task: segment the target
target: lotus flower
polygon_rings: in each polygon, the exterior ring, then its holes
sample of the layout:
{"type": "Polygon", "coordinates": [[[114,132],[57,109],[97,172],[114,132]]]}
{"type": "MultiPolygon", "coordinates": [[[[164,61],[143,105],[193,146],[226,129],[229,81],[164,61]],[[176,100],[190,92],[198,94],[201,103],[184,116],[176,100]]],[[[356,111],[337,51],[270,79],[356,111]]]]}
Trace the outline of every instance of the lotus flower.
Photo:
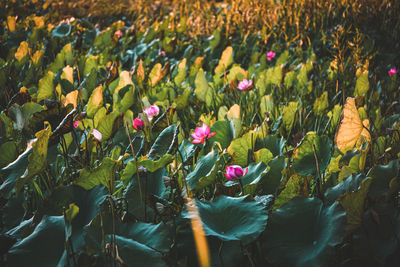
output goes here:
{"type": "Polygon", "coordinates": [[[147,108],[145,108],[144,112],[147,116],[150,122],[153,118],[154,117],[158,115],[160,110],[159,111],[159,107],[155,104],[147,108]]]}
{"type": "Polygon", "coordinates": [[[244,91],[248,89],[252,84],[252,80],[243,79],[243,81],[239,82],[238,86],[237,88],[242,91],[244,91]]]}
{"type": "Polygon", "coordinates": [[[114,36],[115,34],[118,38],[122,37],[123,34],[121,30],[117,30],[116,32],[115,30],[114,36]]]}
{"type": "Polygon", "coordinates": [[[398,73],[398,70],[394,68],[391,68],[388,72],[389,76],[390,76],[394,75],[398,73]]]}
{"type": "Polygon", "coordinates": [[[102,139],[102,135],[97,129],[93,129],[92,131],[92,135],[95,136],[93,137],[99,141],[103,140],[102,139]]]}
{"type": "Polygon", "coordinates": [[[215,132],[211,133],[210,134],[210,129],[204,122],[203,125],[200,127],[196,127],[195,132],[190,135],[195,139],[191,142],[195,144],[199,143],[204,144],[205,140],[215,135],[216,134],[215,132]]]}
{"type": "Polygon", "coordinates": [[[267,54],[267,60],[270,61],[276,56],[276,53],[272,51],[269,51],[267,54]]]}
{"type": "Polygon", "coordinates": [[[247,174],[248,170],[247,168],[245,169],[244,169],[238,165],[231,165],[226,168],[226,172],[225,175],[227,179],[233,181],[241,179],[243,176],[247,174]]]}
{"type": "Polygon", "coordinates": [[[165,51],[159,51],[158,55],[163,57],[167,56],[166,55],[165,51]]]}
{"type": "Polygon", "coordinates": [[[141,121],[141,119],[137,117],[137,119],[136,117],[133,121],[133,128],[138,131],[139,131],[143,130],[144,126],[144,123],[142,119],[141,121]]]}
{"type": "Polygon", "coordinates": [[[76,122],[75,120],[73,124],[74,128],[77,128],[80,121],[79,120],[76,120],[76,122]]]}

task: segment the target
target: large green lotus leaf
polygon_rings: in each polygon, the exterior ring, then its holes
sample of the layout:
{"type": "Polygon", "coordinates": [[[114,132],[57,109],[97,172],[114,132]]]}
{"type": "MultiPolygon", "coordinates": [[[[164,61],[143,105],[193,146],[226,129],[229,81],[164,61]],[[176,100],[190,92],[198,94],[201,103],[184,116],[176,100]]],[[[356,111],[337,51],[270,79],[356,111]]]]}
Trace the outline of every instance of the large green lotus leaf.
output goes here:
{"type": "Polygon", "coordinates": [[[318,115],[322,115],[327,108],[329,107],[328,97],[328,93],[326,90],[320,97],[315,100],[313,107],[314,112],[318,115]]]}
{"type": "Polygon", "coordinates": [[[267,88],[272,85],[276,85],[277,86],[281,83],[282,79],[282,74],[283,66],[275,66],[277,67],[270,68],[267,70],[265,78],[265,82],[266,88],[267,88]]]}
{"type": "Polygon", "coordinates": [[[255,135],[252,132],[249,132],[240,137],[233,140],[232,141],[228,148],[228,152],[232,157],[232,161],[231,163],[235,165],[239,165],[243,167],[247,165],[249,160],[248,157],[253,145],[255,143],[256,139],[255,135]],[[253,134],[253,138],[252,139],[252,134],[253,134]]]}
{"type": "Polygon", "coordinates": [[[111,29],[100,32],[98,35],[97,35],[94,41],[93,46],[95,46],[101,50],[102,50],[108,46],[109,46],[112,40],[112,35],[113,33],[111,29]]]}
{"type": "Polygon", "coordinates": [[[372,208],[366,211],[362,219],[362,226],[353,234],[352,245],[353,254],[360,259],[366,259],[364,266],[378,266],[383,264],[385,266],[399,266],[400,262],[399,256],[400,242],[399,244],[400,232],[400,216],[397,207],[391,203],[384,201],[374,204],[372,208]]]}
{"type": "Polygon", "coordinates": [[[241,180],[243,185],[245,186],[249,184],[258,183],[260,179],[262,174],[266,173],[267,169],[267,165],[265,163],[261,162],[257,163],[251,163],[247,168],[247,174],[242,177],[241,180]]]}
{"type": "Polygon", "coordinates": [[[280,156],[271,160],[268,164],[268,170],[266,174],[262,176],[262,177],[258,186],[258,190],[259,190],[264,194],[276,194],[276,192],[281,182],[282,178],[282,172],[286,165],[286,161],[284,156],[280,156]]]}
{"type": "Polygon", "coordinates": [[[263,148],[255,152],[254,153],[254,159],[256,163],[263,162],[267,164],[270,160],[274,158],[273,154],[267,148],[263,148]]]}
{"type": "Polygon", "coordinates": [[[295,120],[296,114],[298,107],[298,102],[291,102],[283,109],[282,120],[282,124],[286,132],[290,132],[293,126],[295,120]]]}
{"type": "Polygon", "coordinates": [[[240,81],[241,81],[245,78],[247,78],[247,71],[241,68],[239,64],[234,64],[230,70],[229,69],[229,74],[227,75],[227,79],[229,83],[235,80],[240,81]]]}
{"type": "Polygon", "coordinates": [[[102,86],[98,86],[92,93],[87,103],[86,110],[87,116],[90,118],[92,118],[96,113],[103,105],[103,93],[102,86]]]}
{"type": "Polygon", "coordinates": [[[263,141],[263,142],[268,150],[271,151],[274,157],[283,155],[283,149],[285,146],[286,142],[284,138],[282,136],[279,140],[278,137],[275,135],[268,135],[263,141]]]}
{"type": "Polygon", "coordinates": [[[172,154],[172,153],[177,146],[178,137],[179,129],[177,125],[173,124],[163,130],[159,135],[152,146],[148,154],[148,158],[152,160],[156,160],[158,159],[165,154],[172,154]]]}
{"type": "Polygon", "coordinates": [[[97,129],[97,130],[101,132],[102,136],[102,141],[108,140],[109,138],[113,136],[114,133],[118,130],[119,126],[118,124],[122,122],[119,119],[121,114],[117,111],[113,111],[105,116],[103,118],[99,123],[97,129]]]}
{"type": "Polygon", "coordinates": [[[355,96],[365,96],[369,89],[370,85],[368,75],[369,77],[369,72],[367,71],[363,71],[365,72],[360,73],[357,77],[355,88],[355,96]]]}
{"type": "Polygon", "coordinates": [[[174,81],[177,86],[180,86],[185,79],[187,74],[187,70],[186,66],[187,60],[185,57],[178,65],[178,72],[176,76],[174,77],[174,81]]]}
{"type": "MultiPolygon", "coordinates": [[[[208,236],[215,236],[224,241],[242,241],[245,245],[255,240],[264,230],[267,224],[267,212],[263,205],[257,202],[247,200],[246,197],[235,198],[226,196],[221,196],[216,200],[210,203],[202,202],[196,199],[196,204],[202,221],[205,233],[208,236]]],[[[195,214],[186,213],[183,217],[189,218],[195,214]]],[[[188,204],[193,205],[193,203],[188,204]]]]}
{"type": "Polygon", "coordinates": [[[47,266],[51,267],[56,266],[64,250],[64,240],[65,236],[64,229],[64,216],[44,216],[40,223],[36,227],[32,234],[14,244],[12,248],[8,252],[7,256],[8,266],[12,267],[27,266],[41,266],[45,267],[47,266]]]}
{"type": "Polygon", "coordinates": [[[275,200],[273,208],[275,209],[279,208],[286,203],[292,199],[297,196],[308,196],[310,192],[309,188],[309,184],[310,182],[308,178],[304,176],[302,176],[295,174],[290,177],[285,186],[285,187],[280,193],[275,200]]]}
{"type": "Polygon", "coordinates": [[[211,132],[215,132],[216,134],[212,137],[209,139],[208,143],[212,144],[217,141],[221,144],[222,149],[223,149],[227,148],[230,144],[232,140],[234,135],[231,123],[227,121],[217,121],[211,126],[210,131],[211,132]]]}
{"type": "MultiPolygon", "coordinates": [[[[99,205],[106,199],[107,190],[102,186],[97,186],[88,191],[78,186],[66,186],[58,189],[50,196],[46,204],[46,212],[49,213],[53,212],[62,214],[63,206],[67,206],[71,203],[74,203],[76,207],[79,207],[79,212],[72,221],[70,229],[72,235],[70,235],[73,243],[74,252],[78,254],[85,251],[84,226],[90,223],[94,217],[99,213],[99,205]]],[[[65,249],[59,261],[59,266],[68,266],[67,253],[65,249]]]]}
{"type": "Polygon", "coordinates": [[[308,79],[308,73],[312,70],[313,66],[312,61],[310,60],[306,63],[301,65],[299,72],[297,76],[297,84],[296,88],[298,91],[299,92],[303,94],[305,91],[309,80],[308,79]]]}
{"type": "Polygon", "coordinates": [[[217,67],[215,69],[214,81],[217,85],[222,83],[223,81],[223,76],[221,79],[221,76],[228,68],[233,62],[234,58],[233,52],[233,48],[231,46],[227,46],[229,47],[226,47],[222,54],[217,67]]]}
{"type": "Polygon", "coordinates": [[[60,24],[53,29],[52,34],[55,37],[63,38],[69,35],[71,31],[71,25],[68,23],[64,23],[60,24]]]}
{"type": "Polygon", "coordinates": [[[314,152],[314,146],[315,148],[316,156],[318,160],[319,169],[320,173],[323,173],[329,164],[331,156],[332,140],[327,136],[319,136],[314,132],[308,132],[305,136],[298,147],[296,149],[293,156],[293,166],[296,172],[302,175],[314,175],[318,173],[317,168],[314,152]]]}
{"type": "Polygon", "coordinates": [[[144,174],[141,173],[140,180],[140,191],[139,189],[139,184],[136,173],[131,177],[129,182],[123,194],[124,198],[128,201],[128,209],[129,213],[133,214],[137,219],[144,220],[146,216],[148,219],[154,217],[154,213],[152,209],[145,205],[145,194],[150,195],[154,195],[163,198],[166,193],[166,189],[165,185],[163,181],[163,177],[168,175],[164,169],[160,169],[154,172],[147,172],[144,174]],[[140,192],[142,193],[142,200],[141,197],[140,192]]]}
{"type": "Polygon", "coordinates": [[[1,168],[7,165],[16,159],[18,155],[16,142],[11,141],[3,143],[0,147],[0,168],[1,168]]]}
{"type": "Polygon", "coordinates": [[[179,150],[179,152],[178,154],[181,158],[183,163],[186,163],[188,160],[192,158],[195,153],[197,145],[192,143],[186,139],[181,142],[181,143],[178,150],[179,150]]]}
{"type": "Polygon", "coordinates": [[[267,258],[274,263],[284,266],[325,266],[332,261],[335,246],[341,243],[345,233],[346,219],[346,213],[337,201],[330,206],[323,206],[323,203],[318,199],[311,199],[303,197],[298,197],[293,199],[281,208],[273,212],[269,218],[268,226],[263,236],[264,244],[267,250],[267,258]]]}
{"type": "Polygon", "coordinates": [[[296,72],[292,71],[290,71],[286,73],[285,76],[284,80],[284,84],[286,88],[291,88],[294,84],[296,80],[297,76],[296,72]]]}
{"type": "Polygon", "coordinates": [[[89,74],[85,76],[81,84],[82,89],[83,87],[82,94],[82,98],[86,101],[88,96],[89,96],[96,87],[97,85],[97,79],[98,73],[96,69],[94,68],[92,68],[89,74]]]}
{"type": "Polygon", "coordinates": [[[52,134],[50,124],[48,127],[36,133],[36,139],[32,145],[33,149],[33,153],[28,156],[29,163],[24,174],[20,178],[16,180],[16,185],[15,189],[17,194],[27,181],[44,169],[47,163],[47,156],[49,139],[52,134]]]}
{"type": "Polygon", "coordinates": [[[44,99],[53,97],[54,91],[54,86],[53,82],[54,78],[54,73],[50,71],[48,71],[43,78],[40,79],[39,82],[38,90],[37,99],[38,102],[44,99]]]}
{"type": "Polygon", "coordinates": [[[253,163],[251,164],[247,167],[248,171],[246,175],[242,177],[242,181],[244,192],[247,196],[247,194],[254,195],[256,191],[259,182],[262,176],[267,170],[267,166],[264,162],[261,162],[257,163],[253,163]]]}
{"type": "Polygon", "coordinates": [[[362,221],[362,217],[364,212],[364,205],[367,193],[372,180],[371,178],[367,178],[362,181],[360,187],[357,191],[353,192],[347,192],[341,197],[340,197],[339,201],[343,207],[346,211],[347,220],[348,226],[348,231],[352,231],[361,225],[362,221]]]}
{"type": "Polygon", "coordinates": [[[361,174],[357,174],[357,175],[353,174],[340,182],[340,183],[333,187],[327,189],[325,193],[325,200],[326,200],[328,204],[332,204],[334,202],[342,195],[347,192],[351,192],[356,191],[359,187],[362,181],[366,178],[365,175],[361,174]]]}
{"type": "Polygon", "coordinates": [[[8,199],[6,204],[3,206],[2,211],[1,217],[3,225],[2,227],[3,227],[2,231],[4,231],[12,228],[20,224],[23,219],[25,212],[23,205],[24,198],[23,194],[19,194],[17,195],[13,195],[8,199]]]}
{"type": "Polygon", "coordinates": [[[389,183],[394,177],[398,177],[400,169],[400,165],[399,160],[393,160],[387,165],[380,165],[372,168],[367,175],[373,179],[369,189],[368,196],[372,198],[377,198],[381,197],[386,196],[389,189],[389,183]]]}
{"type": "Polygon", "coordinates": [[[191,190],[194,190],[195,188],[199,189],[204,186],[209,184],[215,177],[215,173],[217,170],[216,166],[219,159],[219,154],[218,149],[213,149],[207,154],[198,159],[195,169],[187,175],[186,180],[191,190]],[[200,182],[201,179],[205,180],[200,182]],[[209,181],[206,183],[205,181],[209,181]]]}
{"type": "Polygon", "coordinates": [[[220,44],[221,38],[221,30],[220,28],[213,30],[212,36],[208,38],[208,40],[210,44],[210,48],[213,50],[220,44]]]}
{"type": "MultiPolygon", "coordinates": [[[[163,254],[168,252],[172,243],[168,227],[162,223],[156,224],[144,223],[140,222],[136,223],[122,223],[115,218],[115,239],[118,249],[118,254],[127,266],[167,266],[163,259],[163,254]]],[[[102,233],[104,233],[106,243],[111,243],[113,228],[112,215],[108,213],[102,214],[103,230],[102,229],[99,216],[96,216],[94,220],[90,223],[86,229],[87,233],[85,239],[86,241],[87,251],[91,254],[103,252],[102,239],[102,233]]]]}
{"type": "Polygon", "coordinates": [[[67,65],[72,66],[74,65],[74,58],[72,50],[72,46],[70,42],[63,47],[63,48],[57,55],[54,61],[54,62],[51,63],[48,69],[50,71],[54,73],[56,73],[61,69],[67,65]]]}
{"type": "Polygon", "coordinates": [[[137,159],[137,163],[133,160],[129,162],[128,163],[125,168],[122,174],[121,179],[125,184],[135,173],[136,175],[136,164],[138,168],[141,167],[145,167],[147,171],[151,172],[155,172],[159,169],[163,168],[172,161],[174,157],[170,154],[165,154],[167,155],[164,155],[159,159],[155,161],[149,159],[145,156],[141,157],[137,159]]]}
{"type": "Polygon", "coordinates": [[[107,157],[105,157],[102,162],[101,165],[91,170],[85,168],[80,171],[80,175],[74,184],[78,185],[87,190],[89,190],[98,185],[102,184],[108,188],[112,193],[112,186],[114,182],[114,178],[117,166],[118,166],[119,162],[107,157]]]}
{"type": "Polygon", "coordinates": [[[279,57],[277,58],[276,63],[276,64],[274,65],[279,66],[283,64],[286,64],[287,62],[287,60],[289,56],[289,50],[285,50],[285,51],[281,53],[279,57]]]}
{"type": "Polygon", "coordinates": [[[2,173],[3,177],[6,177],[5,181],[1,184],[0,189],[0,193],[1,195],[5,195],[10,194],[11,191],[15,184],[17,179],[21,177],[24,173],[29,163],[28,156],[32,154],[33,152],[33,148],[32,146],[28,146],[26,150],[20,155],[19,155],[17,159],[2,169],[2,173]]]}
{"type": "Polygon", "coordinates": [[[209,106],[210,106],[213,100],[213,91],[211,87],[209,86],[204,72],[202,68],[200,68],[200,69],[197,73],[195,81],[195,90],[194,92],[196,96],[200,101],[204,102],[209,106]]]}
{"type": "Polygon", "coordinates": [[[83,75],[85,76],[91,73],[92,69],[93,69],[97,70],[98,66],[98,56],[90,55],[86,58],[84,66],[83,75]]]}
{"type": "Polygon", "coordinates": [[[260,106],[261,115],[264,116],[268,115],[267,114],[268,111],[269,115],[273,117],[275,106],[273,100],[272,95],[265,95],[261,97],[260,106]]]}

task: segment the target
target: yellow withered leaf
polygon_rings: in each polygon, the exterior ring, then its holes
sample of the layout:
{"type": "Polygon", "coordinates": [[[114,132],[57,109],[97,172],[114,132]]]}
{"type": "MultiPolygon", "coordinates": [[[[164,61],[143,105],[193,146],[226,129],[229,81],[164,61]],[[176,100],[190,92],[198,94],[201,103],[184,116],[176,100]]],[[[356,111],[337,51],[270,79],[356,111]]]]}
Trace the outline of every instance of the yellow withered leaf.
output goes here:
{"type": "Polygon", "coordinates": [[[29,46],[27,42],[26,41],[22,41],[19,46],[16,53],[15,54],[15,58],[19,61],[20,61],[28,54],[29,50],[29,46]]]}
{"type": "Polygon", "coordinates": [[[75,109],[77,106],[77,101],[79,92],[78,90],[74,90],[66,95],[66,97],[62,100],[64,106],[68,106],[66,105],[71,104],[74,106],[75,109]]]}
{"type": "Polygon", "coordinates": [[[73,73],[73,69],[72,67],[68,65],[69,66],[64,67],[63,69],[63,73],[62,78],[64,78],[70,82],[72,84],[74,84],[73,73]]]}
{"type": "Polygon", "coordinates": [[[342,120],[335,137],[335,141],[337,146],[340,151],[345,151],[349,148],[353,148],[360,136],[364,135],[368,141],[372,141],[370,135],[367,129],[369,128],[369,120],[365,119],[362,123],[355,104],[355,99],[351,97],[348,97],[344,106],[342,113],[342,120]]]}
{"type": "Polygon", "coordinates": [[[238,104],[234,104],[229,110],[226,114],[228,118],[228,119],[235,118],[240,119],[241,115],[240,117],[240,106],[238,104]]]}
{"type": "Polygon", "coordinates": [[[45,53],[42,51],[38,50],[32,55],[31,59],[34,65],[38,65],[42,56],[45,53]]]}
{"type": "Polygon", "coordinates": [[[93,97],[93,102],[92,102],[95,107],[96,105],[96,107],[101,105],[103,101],[102,86],[103,85],[101,85],[94,89],[94,90],[91,97],[93,97]]]}
{"type": "Polygon", "coordinates": [[[139,82],[142,82],[144,80],[145,76],[145,71],[143,65],[143,61],[141,60],[140,59],[137,71],[137,78],[139,82]]]}
{"type": "Polygon", "coordinates": [[[37,29],[38,27],[39,29],[44,27],[45,24],[44,19],[45,18],[41,17],[36,16],[32,18],[34,19],[33,20],[37,29]]]}
{"type": "Polygon", "coordinates": [[[8,16],[7,19],[7,25],[9,32],[14,32],[16,27],[16,21],[17,17],[12,16],[8,16]]]}

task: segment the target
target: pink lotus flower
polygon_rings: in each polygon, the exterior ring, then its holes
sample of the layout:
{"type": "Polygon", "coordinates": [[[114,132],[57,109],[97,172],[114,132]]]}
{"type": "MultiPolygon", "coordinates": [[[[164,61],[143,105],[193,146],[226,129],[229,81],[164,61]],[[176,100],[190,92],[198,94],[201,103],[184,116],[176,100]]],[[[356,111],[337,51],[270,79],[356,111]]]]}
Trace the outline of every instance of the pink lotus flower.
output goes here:
{"type": "Polygon", "coordinates": [[[137,119],[136,117],[133,121],[133,128],[138,131],[139,131],[143,130],[144,126],[144,121],[137,117],[137,119]]]}
{"type": "Polygon", "coordinates": [[[147,116],[150,122],[153,118],[154,117],[158,115],[160,110],[159,111],[159,107],[155,104],[147,108],[145,108],[144,112],[147,116]]]}
{"type": "Polygon", "coordinates": [[[116,30],[118,31],[115,31],[114,35],[118,36],[117,37],[117,38],[121,38],[123,34],[121,30],[116,30]]]}
{"type": "Polygon", "coordinates": [[[190,135],[195,139],[191,142],[195,144],[201,143],[199,144],[204,144],[205,141],[216,134],[215,132],[211,133],[210,134],[210,129],[204,122],[203,125],[200,127],[196,127],[195,132],[190,135]]]}
{"type": "Polygon", "coordinates": [[[398,70],[394,68],[391,68],[388,72],[389,76],[390,76],[394,75],[398,73],[398,70]]]}
{"type": "Polygon", "coordinates": [[[267,60],[270,61],[276,56],[276,53],[272,51],[269,51],[267,54],[267,60]]]}
{"type": "Polygon", "coordinates": [[[102,139],[102,135],[97,129],[93,129],[92,131],[92,135],[95,136],[93,137],[99,141],[103,140],[102,139]]]}
{"type": "Polygon", "coordinates": [[[167,56],[166,55],[165,51],[161,51],[163,50],[159,51],[158,55],[163,57],[167,56]]]}
{"type": "Polygon", "coordinates": [[[77,128],[80,121],[79,120],[76,120],[76,122],[75,120],[73,124],[74,128],[77,128]]]}
{"type": "Polygon", "coordinates": [[[252,80],[243,79],[243,81],[239,82],[238,86],[237,88],[242,91],[244,91],[248,89],[252,84],[252,80]]]}
{"type": "Polygon", "coordinates": [[[226,168],[226,172],[225,175],[227,179],[233,181],[241,179],[243,176],[247,174],[248,170],[247,168],[245,169],[244,169],[238,165],[231,165],[226,168]]]}

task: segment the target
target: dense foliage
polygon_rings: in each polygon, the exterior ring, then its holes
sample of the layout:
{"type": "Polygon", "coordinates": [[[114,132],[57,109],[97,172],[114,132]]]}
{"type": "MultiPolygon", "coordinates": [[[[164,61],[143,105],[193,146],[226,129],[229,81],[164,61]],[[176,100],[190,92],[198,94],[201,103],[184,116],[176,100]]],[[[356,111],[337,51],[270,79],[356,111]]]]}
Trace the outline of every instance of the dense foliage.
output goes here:
{"type": "Polygon", "coordinates": [[[150,1],[146,7],[116,1],[114,9],[100,1],[90,6],[91,1],[18,1],[6,1],[6,8],[1,11],[0,40],[0,208],[0,263],[6,266],[190,266],[198,264],[221,266],[400,266],[400,119],[398,63],[399,57],[399,21],[394,19],[400,9],[398,2],[348,1],[229,1],[225,3],[210,1],[201,6],[199,1],[167,1],[171,6],[165,7],[158,1],[150,1]],[[103,18],[99,12],[103,9],[108,11],[103,18]],[[205,234],[207,246],[201,247],[205,234]]]}

